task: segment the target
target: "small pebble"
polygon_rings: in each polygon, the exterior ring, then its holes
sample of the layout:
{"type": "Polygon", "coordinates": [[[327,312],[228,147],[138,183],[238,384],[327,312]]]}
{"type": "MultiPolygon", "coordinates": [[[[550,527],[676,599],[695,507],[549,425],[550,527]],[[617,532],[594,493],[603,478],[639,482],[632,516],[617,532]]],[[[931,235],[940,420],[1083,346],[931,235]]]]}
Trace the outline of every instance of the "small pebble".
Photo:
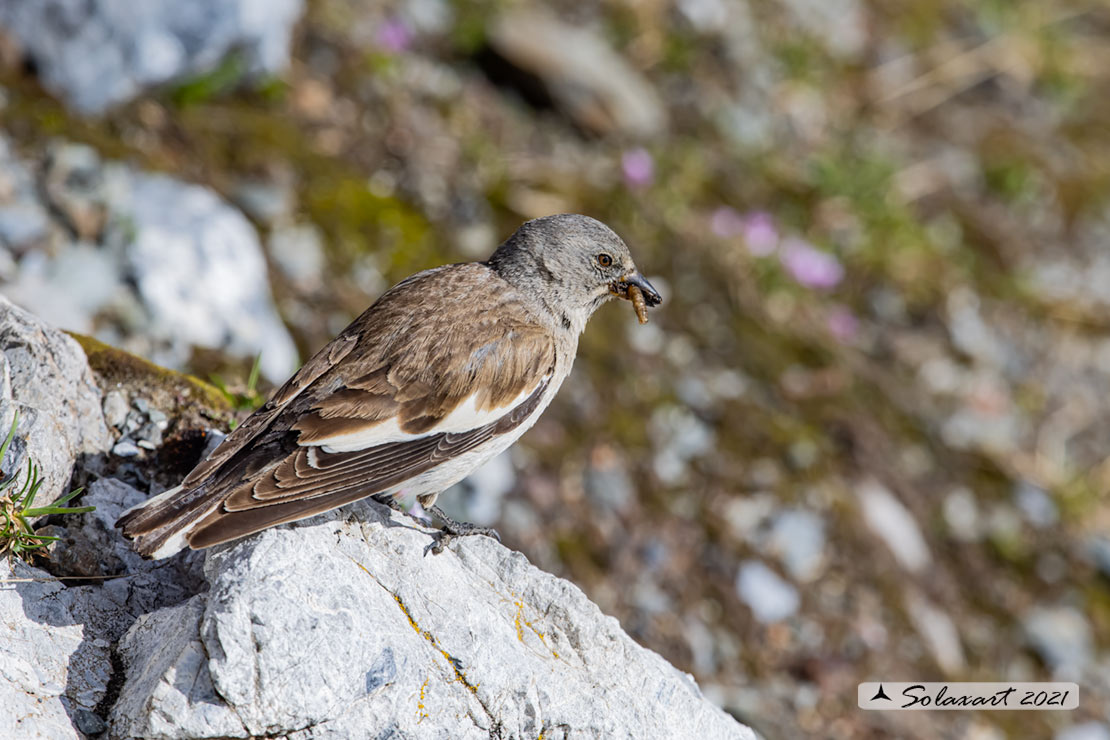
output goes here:
{"type": "Polygon", "coordinates": [[[163,440],[162,429],[160,425],[151,422],[143,426],[135,435],[136,440],[140,447],[151,449],[161,446],[163,440]]]}
{"type": "Polygon", "coordinates": [[[134,443],[130,440],[125,439],[117,443],[112,449],[112,453],[118,457],[127,458],[138,456],[142,450],[134,443]]]}
{"type": "Polygon", "coordinates": [[[774,623],[788,618],[797,612],[800,604],[800,597],[797,589],[760,561],[748,560],[742,563],[736,578],[735,587],[739,596],[751,609],[754,617],[759,621],[765,623],[774,623]]]}
{"type": "Polygon", "coordinates": [[[99,735],[105,732],[107,726],[103,719],[91,711],[83,709],[77,709],[74,714],[73,721],[76,728],[83,734],[92,736],[99,735]]]}
{"type": "Polygon", "coordinates": [[[141,428],[144,422],[142,414],[134,410],[130,410],[127,415],[123,424],[119,427],[125,435],[130,434],[141,428]]]}
{"type": "Polygon", "coordinates": [[[1074,680],[1095,658],[1091,625],[1081,611],[1071,605],[1057,606],[1042,606],[1032,609],[1022,620],[1027,641],[1053,671],[1058,680],[1074,680]]]}
{"type": "Polygon", "coordinates": [[[125,421],[129,410],[127,401],[123,394],[117,390],[113,390],[106,393],[103,403],[103,412],[105,417],[105,421],[108,426],[115,428],[121,427],[125,421]]]}

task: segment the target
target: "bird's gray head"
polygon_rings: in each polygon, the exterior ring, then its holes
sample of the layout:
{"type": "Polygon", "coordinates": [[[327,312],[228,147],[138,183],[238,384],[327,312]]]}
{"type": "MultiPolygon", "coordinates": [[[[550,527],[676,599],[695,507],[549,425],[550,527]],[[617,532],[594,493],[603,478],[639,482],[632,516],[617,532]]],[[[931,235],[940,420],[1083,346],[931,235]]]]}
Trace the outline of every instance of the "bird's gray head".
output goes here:
{"type": "Polygon", "coordinates": [[[641,290],[647,305],[654,306],[661,302],[661,297],[636,268],[628,248],[620,237],[604,224],[587,216],[572,214],[561,214],[527,221],[493,253],[487,264],[512,284],[538,299],[565,329],[581,331],[592,313],[610,297],[630,298],[629,289],[633,285],[641,290]]]}

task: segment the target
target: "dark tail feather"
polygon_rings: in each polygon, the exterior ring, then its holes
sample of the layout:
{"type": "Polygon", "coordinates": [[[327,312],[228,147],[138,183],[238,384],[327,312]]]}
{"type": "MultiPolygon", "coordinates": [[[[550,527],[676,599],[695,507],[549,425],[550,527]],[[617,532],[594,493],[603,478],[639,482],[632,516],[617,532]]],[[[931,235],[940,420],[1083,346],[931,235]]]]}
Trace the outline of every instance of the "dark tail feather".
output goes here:
{"type": "Polygon", "coordinates": [[[276,525],[301,520],[359,500],[369,496],[364,485],[358,484],[315,497],[296,499],[287,502],[235,511],[221,510],[215,513],[210,509],[204,512],[210,515],[188,528],[190,546],[199,549],[234,540],[276,525]]]}
{"type": "Polygon", "coordinates": [[[134,541],[133,548],[145,558],[161,559],[172,555],[188,546],[186,536],[199,519],[219,503],[210,499],[204,486],[186,490],[179,486],[156,496],[128,510],[116,521],[116,527],[120,529],[125,537],[134,541]]]}

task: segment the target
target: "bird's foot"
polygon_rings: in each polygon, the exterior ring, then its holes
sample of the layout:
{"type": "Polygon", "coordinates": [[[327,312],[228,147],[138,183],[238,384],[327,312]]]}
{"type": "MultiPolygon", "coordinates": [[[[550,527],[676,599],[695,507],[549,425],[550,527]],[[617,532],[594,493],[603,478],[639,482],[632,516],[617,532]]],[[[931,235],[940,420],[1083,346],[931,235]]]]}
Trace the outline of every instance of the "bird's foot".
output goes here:
{"type": "Polygon", "coordinates": [[[403,514],[411,519],[417,524],[421,526],[429,526],[430,518],[423,513],[427,510],[420,509],[420,513],[416,513],[405,508],[398,499],[390,495],[382,498],[373,498],[377,502],[386,505],[392,510],[403,514]]]}
{"type": "Polygon", "coordinates": [[[378,502],[386,505],[394,511],[411,516],[407,510],[392,496],[388,496],[381,499],[374,499],[378,502]]]}
{"type": "Polygon", "coordinates": [[[442,528],[432,536],[434,541],[425,548],[425,556],[429,551],[438,555],[451,541],[457,537],[476,535],[485,535],[501,541],[500,535],[495,529],[464,522],[459,522],[451,518],[436,505],[431,505],[424,508],[442,522],[442,528]]]}

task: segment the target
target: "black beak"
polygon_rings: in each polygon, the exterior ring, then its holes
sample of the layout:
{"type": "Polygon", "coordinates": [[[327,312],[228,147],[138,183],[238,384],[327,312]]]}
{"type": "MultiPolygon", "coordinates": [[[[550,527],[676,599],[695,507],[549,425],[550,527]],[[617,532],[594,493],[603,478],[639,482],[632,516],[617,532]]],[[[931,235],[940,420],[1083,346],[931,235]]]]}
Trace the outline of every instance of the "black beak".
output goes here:
{"type": "Polygon", "coordinates": [[[662,304],[662,298],[659,293],[641,273],[635,272],[625,276],[611,286],[611,292],[622,298],[628,299],[628,287],[633,286],[639,288],[648,307],[654,307],[662,304]]]}

